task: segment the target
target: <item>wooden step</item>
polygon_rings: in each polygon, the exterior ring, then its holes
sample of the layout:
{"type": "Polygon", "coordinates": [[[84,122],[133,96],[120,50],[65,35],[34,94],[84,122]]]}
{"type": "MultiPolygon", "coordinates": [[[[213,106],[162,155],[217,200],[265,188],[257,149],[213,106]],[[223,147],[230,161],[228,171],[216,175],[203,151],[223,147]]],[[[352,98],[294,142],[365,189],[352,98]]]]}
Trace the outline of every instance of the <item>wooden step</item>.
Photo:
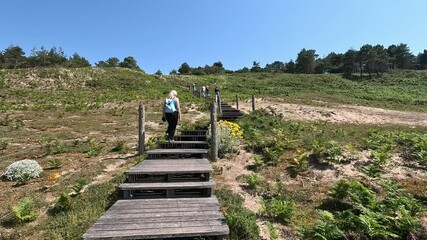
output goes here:
{"type": "Polygon", "coordinates": [[[154,149],[156,150],[151,150],[147,151],[147,158],[150,159],[167,159],[172,158],[170,159],[189,158],[206,158],[207,156],[207,152],[209,152],[205,149],[154,149]]]}
{"type": "Polygon", "coordinates": [[[241,111],[237,109],[232,108],[230,109],[222,109],[222,112],[241,112],[241,111]]]}
{"type": "Polygon", "coordinates": [[[211,173],[213,170],[211,165],[207,159],[160,159],[156,160],[146,160],[126,171],[127,178],[127,182],[177,182],[200,181],[208,181],[211,173]]]}
{"type": "Polygon", "coordinates": [[[240,118],[242,116],[237,116],[233,117],[219,117],[219,121],[220,120],[226,121],[233,122],[240,118]]]}
{"type": "Polygon", "coordinates": [[[210,197],[214,183],[213,181],[208,181],[204,182],[173,182],[151,183],[125,183],[120,186],[120,194],[121,198],[126,199],[159,198],[168,198],[191,197],[210,197]]]}
{"type": "Polygon", "coordinates": [[[197,149],[205,149],[209,146],[208,145],[207,141],[176,141],[172,142],[166,141],[160,141],[162,142],[158,142],[159,147],[165,149],[177,148],[178,149],[192,148],[197,149]]]}
{"type": "Polygon", "coordinates": [[[181,135],[206,135],[208,130],[180,130],[181,135]]]}
{"type": "Polygon", "coordinates": [[[225,238],[229,233],[229,229],[223,216],[219,209],[219,205],[218,200],[214,197],[206,198],[179,198],[119,200],[89,229],[83,234],[82,239],[165,239],[198,238],[208,237],[217,238],[225,238]]]}
{"type": "Polygon", "coordinates": [[[222,112],[220,116],[222,117],[226,117],[231,116],[229,117],[239,116],[239,117],[244,115],[244,113],[238,112],[222,112]]]}
{"type": "Polygon", "coordinates": [[[205,141],[207,140],[207,136],[205,135],[176,135],[175,137],[174,135],[174,140],[177,141],[205,141]]]}

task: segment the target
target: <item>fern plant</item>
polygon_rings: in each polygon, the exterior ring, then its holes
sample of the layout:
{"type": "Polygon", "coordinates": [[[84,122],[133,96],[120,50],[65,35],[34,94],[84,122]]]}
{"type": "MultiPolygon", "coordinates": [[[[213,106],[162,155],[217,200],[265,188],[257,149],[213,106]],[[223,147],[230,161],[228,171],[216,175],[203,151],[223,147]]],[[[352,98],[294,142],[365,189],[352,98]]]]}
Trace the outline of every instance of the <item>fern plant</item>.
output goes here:
{"type": "Polygon", "coordinates": [[[76,195],[80,194],[80,193],[87,184],[87,181],[84,179],[78,179],[75,184],[71,187],[73,191],[74,191],[76,195]]]}
{"type": "Polygon", "coordinates": [[[61,159],[55,158],[51,158],[53,159],[49,159],[49,162],[53,169],[57,169],[62,167],[63,164],[62,163],[61,159]]]}
{"type": "Polygon", "coordinates": [[[303,240],[338,240],[347,239],[345,232],[338,227],[338,223],[332,213],[328,211],[319,211],[318,213],[322,216],[322,220],[317,221],[315,225],[310,227],[304,227],[299,230],[299,234],[303,240]]]}
{"type": "Polygon", "coordinates": [[[290,221],[294,213],[294,205],[293,201],[284,199],[279,199],[273,198],[271,199],[264,199],[261,201],[261,205],[260,214],[263,216],[269,217],[283,223],[286,223],[290,221]]]}
{"type": "Polygon", "coordinates": [[[249,188],[253,189],[260,185],[262,183],[262,179],[257,175],[254,173],[249,173],[244,176],[245,180],[249,187],[249,188]]]}
{"type": "Polygon", "coordinates": [[[34,206],[34,201],[30,198],[25,198],[20,201],[12,208],[15,218],[20,222],[28,222],[34,220],[38,216],[37,212],[33,210],[34,206]]]}
{"type": "Polygon", "coordinates": [[[69,195],[64,192],[63,191],[55,204],[53,208],[53,212],[56,213],[62,212],[71,209],[71,199],[69,195]]]}

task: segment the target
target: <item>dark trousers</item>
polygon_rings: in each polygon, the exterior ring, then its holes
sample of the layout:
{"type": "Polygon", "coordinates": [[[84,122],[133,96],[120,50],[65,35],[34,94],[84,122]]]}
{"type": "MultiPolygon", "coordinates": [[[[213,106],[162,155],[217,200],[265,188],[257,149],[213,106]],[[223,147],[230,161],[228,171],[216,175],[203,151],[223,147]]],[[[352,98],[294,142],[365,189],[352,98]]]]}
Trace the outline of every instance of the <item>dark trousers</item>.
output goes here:
{"type": "Polygon", "coordinates": [[[168,134],[168,138],[169,140],[173,140],[173,136],[174,137],[177,124],[178,120],[178,111],[171,113],[165,113],[165,116],[168,123],[168,127],[166,133],[168,134]]]}

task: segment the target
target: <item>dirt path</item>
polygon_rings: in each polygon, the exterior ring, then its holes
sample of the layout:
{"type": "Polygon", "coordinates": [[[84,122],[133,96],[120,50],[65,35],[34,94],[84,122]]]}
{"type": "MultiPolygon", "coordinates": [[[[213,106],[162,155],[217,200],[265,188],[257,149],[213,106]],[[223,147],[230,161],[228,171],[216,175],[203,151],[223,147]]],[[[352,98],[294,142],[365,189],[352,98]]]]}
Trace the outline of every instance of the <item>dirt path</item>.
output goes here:
{"type": "MultiPolygon", "coordinates": [[[[408,112],[361,106],[353,105],[342,105],[327,103],[331,107],[324,107],[296,104],[284,103],[279,100],[269,99],[264,100],[260,99],[256,99],[256,108],[262,108],[278,114],[283,114],[284,118],[294,120],[311,121],[320,120],[332,122],[343,123],[370,124],[398,124],[414,126],[420,126],[427,127],[427,113],[413,112],[408,112]]],[[[251,102],[244,102],[239,103],[241,111],[250,112],[252,108],[251,102]]]]}

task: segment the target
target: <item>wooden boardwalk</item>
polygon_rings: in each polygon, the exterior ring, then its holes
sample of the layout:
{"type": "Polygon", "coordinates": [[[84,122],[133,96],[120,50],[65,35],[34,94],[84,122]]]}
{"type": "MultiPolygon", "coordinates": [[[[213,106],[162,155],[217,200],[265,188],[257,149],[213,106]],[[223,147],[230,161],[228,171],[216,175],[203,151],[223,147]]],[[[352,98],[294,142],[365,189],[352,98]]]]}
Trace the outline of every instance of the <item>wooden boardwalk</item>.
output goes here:
{"type": "Polygon", "coordinates": [[[244,115],[244,113],[239,110],[234,108],[228,104],[224,102],[221,102],[221,112],[219,118],[221,120],[231,121],[235,121],[236,120],[244,115]]]}
{"type": "Polygon", "coordinates": [[[220,210],[218,200],[211,194],[214,183],[209,177],[213,169],[206,157],[207,153],[206,131],[181,131],[181,135],[175,136],[175,142],[159,142],[160,149],[152,150],[147,152],[147,159],[126,172],[127,182],[120,186],[120,192],[121,200],[117,201],[82,237],[82,239],[225,239],[229,233],[229,229],[220,210]]]}

